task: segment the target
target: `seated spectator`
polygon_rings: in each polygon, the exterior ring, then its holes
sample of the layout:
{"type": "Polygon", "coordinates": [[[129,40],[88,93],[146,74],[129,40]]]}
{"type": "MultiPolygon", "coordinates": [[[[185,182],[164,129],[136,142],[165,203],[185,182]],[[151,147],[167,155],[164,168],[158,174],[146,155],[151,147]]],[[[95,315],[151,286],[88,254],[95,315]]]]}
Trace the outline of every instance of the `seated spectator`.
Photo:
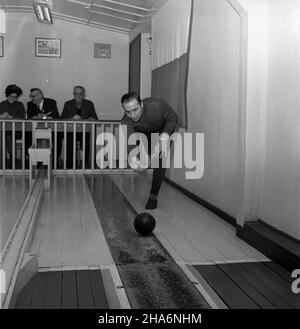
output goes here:
{"type": "Polygon", "coordinates": [[[27,118],[36,119],[48,119],[59,118],[59,114],[57,108],[56,101],[52,99],[48,98],[44,98],[44,96],[42,90],[38,88],[32,88],[30,91],[30,95],[31,101],[27,103],[27,118]]]}
{"type": "Polygon", "coordinates": [[[7,99],[1,102],[0,105],[0,119],[16,118],[20,119],[24,119],[25,117],[25,109],[23,103],[19,102],[18,99],[22,94],[23,93],[21,88],[16,85],[9,85],[6,87],[5,94],[7,99]]]}
{"type": "Polygon", "coordinates": [[[85,99],[86,93],[85,88],[81,86],[75,86],[73,92],[73,99],[66,102],[64,105],[63,111],[61,115],[61,118],[66,119],[81,120],[98,120],[98,119],[93,102],[85,99]]]}
{"type": "MultiPolygon", "coordinates": [[[[98,120],[94,105],[92,101],[85,99],[86,95],[85,87],[80,86],[75,86],[73,90],[73,99],[66,102],[63,109],[61,116],[62,119],[79,120],[98,120]]],[[[69,169],[73,168],[73,133],[68,131],[67,136],[67,168],[69,169]]],[[[86,132],[86,147],[85,154],[86,164],[85,162],[86,167],[90,167],[89,156],[90,133],[86,132]]],[[[76,144],[80,145],[81,150],[82,148],[82,133],[78,132],[76,135],[76,144]]],[[[79,162],[79,159],[76,160],[79,162]]]]}
{"type": "MultiPolygon", "coordinates": [[[[58,119],[59,115],[56,102],[54,99],[44,98],[44,95],[41,89],[37,88],[32,88],[30,91],[30,95],[31,101],[27,103],[27,118],[30,119],[58,119]]],[[[32,135],[31,132],[26,135],[27,136],[28,143],[26,143],[26,150],[31,144],[32,135]]],[[[58,140],[57,149],[57,154],[60,154],[61,148],[60,140],[58,140]]],[[[54,142],[54,133],[52,133],[52,139],[54,142]]],[[[53,159],[54,162],[54,156],[53,159]]]]}
{"type": "MultiPolygon", "coordinates": [[[[5,90],[6,99],[0,103],[0,119],[9,119],[13,118],[18,119],[25,119],[25,110],[24,106],[22,102],[18,101],[19,98],[23,93],[21,88],[16,85],[8,85],[5,90]]],[[[6,159],[6,167],[11,170],[12,166],[12,130],[7,130],[5,134],[5,146],[7,158],[6,159]]],[[[15,140],[22,138],[22,131],[15,131],[15,140]]]]}

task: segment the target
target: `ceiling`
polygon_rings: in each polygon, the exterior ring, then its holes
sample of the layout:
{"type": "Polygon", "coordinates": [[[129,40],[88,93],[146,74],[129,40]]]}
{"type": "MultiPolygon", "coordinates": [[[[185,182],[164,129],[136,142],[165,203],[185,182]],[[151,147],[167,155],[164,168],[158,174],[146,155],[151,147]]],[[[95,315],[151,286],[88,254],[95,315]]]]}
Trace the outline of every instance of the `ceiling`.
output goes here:
{"type": "MultiPolygon", "coordinates": [[[[41,2],[48,2],[52,8],[53,21],[55,25],[55,19],[59,19],[74,22],[91,26],[101,29],[107,29],[131,35],[135,31],[143,31],[148,32],[151,21],[151,16],[155,14],[168,0],[47,0],[41,2]]],[[[7,12],[31,12],[34,16],[34,11],[32,5],[35,0],[0,0],[0,7],[7,12]]]]}

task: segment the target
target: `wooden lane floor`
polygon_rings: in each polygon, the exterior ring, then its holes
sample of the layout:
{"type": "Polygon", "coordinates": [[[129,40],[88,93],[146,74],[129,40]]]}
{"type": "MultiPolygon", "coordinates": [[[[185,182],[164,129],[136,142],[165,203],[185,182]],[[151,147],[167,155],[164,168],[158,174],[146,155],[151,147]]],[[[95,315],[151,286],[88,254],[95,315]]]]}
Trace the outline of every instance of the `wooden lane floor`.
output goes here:
{"type": "MultiPolygon", "coordinates": [[[[159,194],[158,204],[158,208],[149,212],[156,218],[157,224],[155,234],[161,243],[175,260],[180,263],[190,264],[219,263],[254,261],[265,261],[269,259],[237,237],[234,227],[192,200],[166,183],[164,183],[159,194]]],[[[137,212],[144,212],[151,185],[151,175],[145,175],[111,175],[112,179],[118,186],[127,199],[137,212]]]]}
{"type": "MultiPolygon", "coordinates": [[[[155,216],[157,224],[154,234],[169,253],[181,267],[188,276],[202,285],[203,291],[207,294],[215,308],[264,308],[268,309],[277,308],[300,308],[300,297],[292,293],[291,288],[292,279],[291,274],[250,246],[236,236],[234,227],[194,202],[168,184],[163,184],[159,198],[158,208],[150,212],[155,216]]],[[[147,200],[152,176],[146,175],[113,175],[112,179],[118,186],[132,206],[139,212],[145,211],[144,206],[147,200]]]]}
{"type": "Polygon", "coordinates": [[[109,309],[108,301],[106,297],[104,284],[100,271],[94,270],[81,270],[79,271],[60,271],[38,272],[24,288],[17,298],[16,309],[109,309]]]}
{"type": "Polygon", "coordinates": [[[30,253],[38,254],[39,269],[68,268],[75,270],[81,267],[85,268],[89,266],[103,266],[113,264],[113,260],[107,245],[88,189],[83,176],[67,176],[54,176],[51,190],[44,193],[35,234],[30,249],[30,253]]]}
{"type": "Polygon", "coordinates": [[[53,182],[52,189],[44,193],[39,218],[30,252],[38,254],[39,271],[22,291],[17,302],[17,308],[106,308],[116,304],[107,293],[119,287],[125,296],[126,303],[133,308],[171,308],[175,309],[196,308],[299,308],[299,297],[291,296],[290,289],[291,279],[289,274],[251,247],[235,236],[235,229],[167,184],[163,184],[159,200],[159,208],[150,212],[155,216],[157,225],[153,236],[141,237],[133,229],[133,219],[137,212],[144,212],[152,176],[144,175],[116,175],[74,176],[55,176],[53,182]],[[118,277],[118,284],[112,282],[110,270],[113,265],[115,270],[114,275],[118,277]]]}
{"type": "Polygon", "coordinates": [[[87,181],[108,243],[132,308],[139,308],[143,309],[154,308],[162,309],[166,308],[179,309],[183,309],[192,308],[197,309],[210,308],[206,301],[173,260],[159,242],[153,235],[146,237],[139,236],[133,227],[133,220],[136,215],[136,211],[132,208],[117,186],[108,175],[87,176],[87,181]]]}
{"type": "Polygon", "coordinates": [[[50,190],[44,191],[37,222],[31,243],[28,250],[28,254],[37,257],[38,268],[36,273],[23,286],[18,294],[15,308],[36,308],[41,309],[46,308],[86,308],[90,309],[97,308],[131,308],[117,270],[104,236],[103,231],[96,212],[94,204],[85,180],[83,176],[67,176],[54,176],[50,190]]]}
{"type": "Polygon", "coordinates": [[[2,251],[8,239],[14,225],[18,217],[20,211],[27,197],[29,189],[29,175],[5,175],[0,177],[0,252],[2,251]]]}
{"type": "Polygon", "coordinates": [[[244,263],[223,264],[213,265],[195,265],[194,268],[208,283],[226,304],[229,308],[240,309],[257,309],[261,308],[266,309],[300,309],[300,296],[293,293],[291,289],[292,280],[291,274],[280,267],[276,263],[270,262],[246,262],[244,263]]]}

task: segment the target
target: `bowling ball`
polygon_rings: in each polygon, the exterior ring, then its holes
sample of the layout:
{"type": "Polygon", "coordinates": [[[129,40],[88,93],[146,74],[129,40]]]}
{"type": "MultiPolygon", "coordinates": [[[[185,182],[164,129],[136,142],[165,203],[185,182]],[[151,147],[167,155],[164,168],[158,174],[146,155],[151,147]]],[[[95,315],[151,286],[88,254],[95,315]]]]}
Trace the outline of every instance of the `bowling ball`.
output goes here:
{"type": "Polygon", "coordinates": [[[134,220],[134,227],[137,232],[141,235],[146,236],[152,233],[156,225],[154,217],[150,214],[146,212],[145,212],[137,215],[134,220]]]}

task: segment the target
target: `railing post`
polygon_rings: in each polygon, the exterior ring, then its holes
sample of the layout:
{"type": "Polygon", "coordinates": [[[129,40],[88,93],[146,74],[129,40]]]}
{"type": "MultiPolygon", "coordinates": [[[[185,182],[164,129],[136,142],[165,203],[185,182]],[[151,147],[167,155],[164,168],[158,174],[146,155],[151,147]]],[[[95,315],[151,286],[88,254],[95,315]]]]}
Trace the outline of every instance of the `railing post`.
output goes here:
{"type": "Polygon", "coordinates": [[[4,171],[6,168],[6,150],[5,135],[5,131],[6,127],[4,126],[6,126],[5,121],[2,121],[2,167],[4,171]]]}
{"type": "Polygon", "coordinates": [[[22,125],[22,170],[25,170],[25,123],[23,120],[22,125]]]}
{"type": "Polygon", "coordinates": [[[77,151],[76,134],[76,123],[74,123],[72,124],[73,138],[73,170],[77,169],[76,168],[76,159],[77,151]]]}
{"type": "Polygon", "coordinates": [[[57,130],[57,122],[55,122],[54,125],[54,170],[58,169],[57,168],[57,152],[58,150],[57,145],[58,141],[57,130]]]}
{"type": "Polygon", "coordinates": [[[12,170],[15,170],[15,121],[12,121],[12,170]]]}
{"type": "Polygon", "coordinates": [[[83,148],[82,153],[83,151],[82,160],[82,169],[85,170],[85,164],[86,158],[85,160],[86,148],[86,123],[83,123],[82,136],[83,140],[82,141],[82,150],[83,148]]]}
{"type": "Polygon", "coordinates": [[[94,123],[92,123],[92,140],[91,138],[92,144],[92,154],[91,165],[91,169],[94,170],[95,168],[95,164],[94,166],[95,162],[95,132],[96,124],[94,123]]]}
{"type": "MultiPolygon", "coordinates": [[[[109,168],[111,169],[115,169],[114,167],[115,159],[116,161],[115,156],[114,150],[115,152],[114,142],[111,142],[110,156],[109,163],[109,168]]],[[[110,124],[110,132],[113,137],[114,135],[114,125],[112,124],[110,124]]]]}
{"type": "Polygon", "coordinates": [[[64,143],[63,147],[64,157],[64,170],[66,170],[66,164],[67,158],[66,160],[67,153],[66,149],[67,141],[67,125],[68,124],[64,123],[64,143]]]}

